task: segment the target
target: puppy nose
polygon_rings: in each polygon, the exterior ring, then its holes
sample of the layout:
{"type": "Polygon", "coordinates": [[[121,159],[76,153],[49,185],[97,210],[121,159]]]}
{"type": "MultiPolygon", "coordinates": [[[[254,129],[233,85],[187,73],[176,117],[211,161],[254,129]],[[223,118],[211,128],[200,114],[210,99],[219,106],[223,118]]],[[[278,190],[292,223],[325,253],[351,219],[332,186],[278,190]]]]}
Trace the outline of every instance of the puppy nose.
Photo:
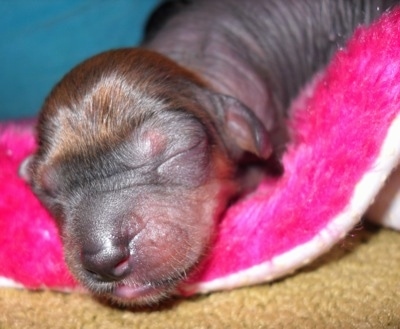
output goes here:
{"type": "Polygon", "coordinates": [[[104,245],[99,248],[87,247],[82,251],[82,264],[84,268],[89,274],[90,276],[99,281],[109,282],[121,280],[129,273],[130,268],[129,261],[130,255],[128,247],[112,245],[104,245]]]}

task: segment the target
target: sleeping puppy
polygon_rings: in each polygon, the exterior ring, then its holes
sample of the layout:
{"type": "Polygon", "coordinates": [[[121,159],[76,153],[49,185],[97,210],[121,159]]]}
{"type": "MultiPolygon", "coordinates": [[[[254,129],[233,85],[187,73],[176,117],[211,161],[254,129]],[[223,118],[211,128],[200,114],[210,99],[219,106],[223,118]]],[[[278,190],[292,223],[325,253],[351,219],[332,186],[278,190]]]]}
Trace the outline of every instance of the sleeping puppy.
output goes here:
{"type": "Polygon", "coordinates": [[[54,216],[62,234],[67,264],[78,280],[93,293],[123,304],[151,304],[173,293],[180,282],[192,271],[207,252],[220,216],[232,198],[255,183],[250,158],[266,165],[282,153],[288,135],[284,122],[290,101],[315,72],[323,67],[359,24],[370,22],[392,4],[388,1],[292,0],[198,1],[171,1],[163,3],[150,19],[145,40],[140,48],[113,50],[96,56],[77,66],[56,85],[46,100],[39,117],[37,152],[23,163],[20,173],[30,184],[35,193],[54,216]]]}

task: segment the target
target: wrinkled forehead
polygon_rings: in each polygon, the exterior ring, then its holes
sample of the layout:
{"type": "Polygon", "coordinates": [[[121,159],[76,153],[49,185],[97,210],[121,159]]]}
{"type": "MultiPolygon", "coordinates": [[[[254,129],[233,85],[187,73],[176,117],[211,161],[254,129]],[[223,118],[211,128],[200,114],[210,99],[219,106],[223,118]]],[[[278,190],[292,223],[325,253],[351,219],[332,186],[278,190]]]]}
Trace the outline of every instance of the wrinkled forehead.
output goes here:
{"type": "Polygon", "coordinates": [[[184,96],[178,91],[165,90],[164,92],[159,92],[150,86],[146,88],[140,88],[111,77],[108,77],[92,86],[91,90],[79,98],[71,94],[70,98],[75,98],[75,102],[58,102],[50,105],[58,107],[43,122],[41,129],[41,137],[51,145],[54,145],[53,152],[58,153],[79,153],[82,148],[92,148],[100,145],[104,148],[111,148],[129,136],[134,132],[146,128],[161,129],[166,134],[171,124],[176,127],[177,123],[187,121],[187,113],[182,113],[190,107],[184,96]],[[46,137],[51,134],[51,138],[46,137]]]}
{"type": "Polygon", "coordinates": [[[183,147],[191,140],[186,136],[203,137],[205,118],[199,116],[200,106],[192,97],[190,82],[181,80],[181,76],[175,77],[171,75],[172,70],[153,65],[136,65],[133,70],[127,69],[110,69],[109,61],[95,62],[73,70],[54,88],[43,109],[39,127],[39,136],[42,154],[46,157],[48,163],[79,162],[88,162],[101,159],[102,155],[115,152],[122,146],[137,151],[136,158],[140,160],[160,154],[175,144],[183,147]]]}
{"type": "Polygon", "coordinates": [[[62,178],[65,183],[70,180],[73,186],[76,180],[91,181],[114,175],[120,171],[136,169],[143,174],[152,170],[170,158],[184,151],[192,148],[202,143],[208,144],[209,138],[207,131],[201,122],[192,114],[181,109],[165,109],[142,117],[140,121],[132,121],[125,132],[116,129],[110,137],[103,136],[88,127],[85,134],[80,136],[74,135],[75,140],[66,140],[47,156],[44,167],[52,167],[51,171],[43,168],[46,176],[52,174],[62,178]]]}

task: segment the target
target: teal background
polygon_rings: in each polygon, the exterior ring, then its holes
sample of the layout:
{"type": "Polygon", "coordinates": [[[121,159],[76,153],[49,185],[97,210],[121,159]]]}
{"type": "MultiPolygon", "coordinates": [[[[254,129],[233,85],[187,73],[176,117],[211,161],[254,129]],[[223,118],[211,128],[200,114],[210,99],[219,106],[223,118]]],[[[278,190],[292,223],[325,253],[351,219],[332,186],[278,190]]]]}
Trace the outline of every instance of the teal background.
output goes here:
{"type": "Polygon", "coordinates": [[[46,96],[54,84],[68,71],[79,62],[88,57],[105,50],[118,47],[133,46],[140,41],[144,24],[151,11],[160,0],[148,0],[144,1],[136,0],[52,0],[42,1],[22,0],[6,1],[2,0],[0,6],[0,120],[31,117],[36,116],[46,96]]]}

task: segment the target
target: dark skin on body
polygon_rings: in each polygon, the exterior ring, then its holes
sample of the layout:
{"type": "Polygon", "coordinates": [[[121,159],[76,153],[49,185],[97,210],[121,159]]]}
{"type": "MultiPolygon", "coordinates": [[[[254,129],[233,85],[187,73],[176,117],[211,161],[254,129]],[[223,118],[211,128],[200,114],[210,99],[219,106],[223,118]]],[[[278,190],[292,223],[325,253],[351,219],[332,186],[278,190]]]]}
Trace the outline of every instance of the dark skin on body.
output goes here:
{"type": "Polygon", "coordinates": [[[207,253],[219,218],[230,200],[256,182],[252,166],[245,159],[255,159],[266,167],[280,157],[288,137],[284,122],[290,102],[304,84],[327,63],[332,55],[348,38],[359,24],[368,24],[392,5],[392,1],[290,0],[238,1],[228,0],[166,1],[150,18],[145,39],[141,47],[108,51],[85,61],[70,72],[56,85],[46,100],[39,117],[38,132],[39,149],[21,165],[21,174],[57,221],[61,231],[67,264],[74,275],[89,291],[123,305],[146,304],[154,303],[171,294],[207,253]]]}

